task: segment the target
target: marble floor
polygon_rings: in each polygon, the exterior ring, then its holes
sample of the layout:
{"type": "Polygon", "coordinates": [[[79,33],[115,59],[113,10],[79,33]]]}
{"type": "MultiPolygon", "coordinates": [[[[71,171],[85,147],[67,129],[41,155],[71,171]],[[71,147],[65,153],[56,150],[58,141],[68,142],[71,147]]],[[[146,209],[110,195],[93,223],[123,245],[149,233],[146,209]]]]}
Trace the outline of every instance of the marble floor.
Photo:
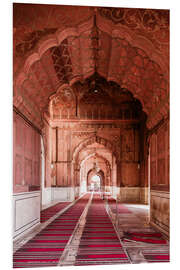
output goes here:
{"type": "MultiPolygon", "coordinates": [[[[117,214],[118,216],[111,211],[111,209],[105,200],[106,209],[113,224],[122,246],[129,258],[130,263],[134,264],[141,263],[148,263],[147,256],[143,255],[147,253],[160,253],[169,251],[169,243],[165,236],[162,237],[166,240],[166,244],[155,244],[138,241],[126,241],[125,237],[127,232],[131,232],[136,233],[140,232],[147,233],[153,233],[158,231],[149,225],[149,209],[147,205],[135,204],[124,204],[130,211],[130,213],[117,214]]],[[[86,221],[86,217],[92,198],[92,194],[84,210],[77,223],[73,233],[71,236],[61,257],[58,265],[62,266],[69,265],[74,265],[76,258],[80,241],[86,221]]],[[[21,239],[14,242],[13,249],[14,252],[24,245],[28,241],[49,224],[58,216],[60,215],[75,203],[75,202],[69,205],[47,221],[41,224],[38,228],[27,235],[21,239]]]]}
{"type": "Polygon", "coordinates": [[[116,229],[117,234],[119,235],[120,241],[124,249],[127,253],[131,262],[131,263],[135,264],[140,263],[148,263],[148,262],[143,254],[146,253],[155,253],[159,254],[163,252],[165,253],[169,253],[169,242],[166,235],[162,235],[162,237],[166,243],[164,244],[157,244],[147,243],[139,241],[122,241],[126,236],[126,232],[141,233],[158,233],[157,229],[153,228],[149,223],[150,219],[149,212],[149,206],[140,204],[123,204],[132,212],[127,214],[119,214],[118,216],[112,213],[110,208],[107,204],[107,210],[116,229]]]}

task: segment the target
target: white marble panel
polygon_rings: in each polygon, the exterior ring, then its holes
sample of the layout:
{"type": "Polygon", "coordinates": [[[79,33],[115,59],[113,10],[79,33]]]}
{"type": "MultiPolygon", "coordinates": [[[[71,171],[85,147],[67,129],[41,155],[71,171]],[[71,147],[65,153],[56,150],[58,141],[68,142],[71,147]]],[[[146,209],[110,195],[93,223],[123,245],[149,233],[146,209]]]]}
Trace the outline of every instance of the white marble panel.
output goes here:
{"type": "Polygon", "coordinates": [[[69,187],[69,199],[70,201],[74,201],[75,199],[75,191],[74,187],[69,187]]]}
{"type": "Polygon", "coordinates": [[[52,191],[51,187],[47,188],[43,188],[42,191],[42,205],[46,205],[51,203],[52,199],[52,191]]]}
{"type": "Polygon", "coordinates": [[[52,201],[57,201],[55,200],[64,201],[73,201],[74,199],[74,188],[72,187],[53,187],[52,190],[52,201]]]}
{"type": "Polygon", "coordinates": [[[13,237],[16,238],[21,236],[31,229],[32,229],[40,223],[40,192],[35,192],[31,192],[15,194],[13,196],[13,237]]]}
{"type": "Polygon", "coordinates": [[[80,195],[87,192],[87,185],[86,181],[82,181],[81,183],[80,190],[80,195]]]}
{"type": "Polygon", "coordinates": [[[80,188],[81,187],[77,186],[75,188],[75,196],[77,199],[80,195],[80,188]]]}

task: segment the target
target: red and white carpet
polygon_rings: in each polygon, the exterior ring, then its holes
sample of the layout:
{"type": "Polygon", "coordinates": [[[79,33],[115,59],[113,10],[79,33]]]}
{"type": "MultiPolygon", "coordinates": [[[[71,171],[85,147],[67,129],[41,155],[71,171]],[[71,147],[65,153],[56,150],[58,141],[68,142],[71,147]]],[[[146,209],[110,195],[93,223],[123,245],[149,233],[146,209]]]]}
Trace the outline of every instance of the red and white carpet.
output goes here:
{"type": "Polygon", "coordinates": [[[156,263],[169,262],[170,260],[169,250],[143,250],[142,253],[147,262],[151,263],[156,262],[156,263]]]}
{"type": "Polygon", "coordinates": [[[152,244],[157,244],[164,245],[168,244],[168,242],[163,236],[160,232],[149,232],[151,233],[145,232],[138,232],[126,231],[123,236],[121,240],[124,242],[140,242],[152,244]]]}
{"type": "Polygon", "coordinates": [[[113,264],[128,263],[130,262],[128,257],[124,250],[116,233],[112,223],[106,211],[104,203],[99,194],[94,194],[92,202],[87,215],[87,219],[81,239],[76,260],[75,265],[86,265],[109,264],[113,264]]]}
{"type": "Polygon", "coordinates": [[[68,205],[71,203],[69,202],[61,202],[59,203],[58,203],[55,205],[41,211],[40,220],[41,223],[46,221],[52,217],[68,205]]]}
{"type": "Polygon", "coordinates": [[[71,207],[64,213],[57,218],[39,233],[18,250],[17,250],[13,256],[13,267],[16,268],[46,267],[53,266],[57,266],[58,263],[66,245],[75,228],[76,225],[88,201],[90,195],[88,193],[79,200],[78,200],[76,204],[71,207]]]}

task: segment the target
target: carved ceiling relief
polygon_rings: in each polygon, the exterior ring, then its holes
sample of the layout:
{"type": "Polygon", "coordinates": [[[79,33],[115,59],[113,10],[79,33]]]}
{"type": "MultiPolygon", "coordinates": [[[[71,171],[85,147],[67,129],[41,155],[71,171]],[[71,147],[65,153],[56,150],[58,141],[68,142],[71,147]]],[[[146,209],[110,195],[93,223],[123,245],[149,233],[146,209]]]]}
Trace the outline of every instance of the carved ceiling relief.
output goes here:
{"type": "Polygon", "coordinates": [[[14,37],[16,48],[17,53],[20,52],[21,56],[30,51],[36,46],[39,40],[48,35],[54,33],[57,29],[62,28],[62,29],[75,26],[85,21],[90,18],[93,14],[93,9],[90,7],[70,6],[60,5],[55,5],[25,4],[21,4],[13,3],[14,21],[14,37]]]}
{"type": "MultiPolygon", "coordinates": [[[[77,108],[75,114],[77,117],[91,119],[105,118],[109,119],[121,117],[132,117],[133,112],[114,111],[114,101],[119,99],[119,94],[118,87],[110,85],[116,81],[120,88],[119,89],[127,89],[141,102],[143,110],[148,114],[147,126],[151,128],[166,115],[169,109],[168,80],[168,70],[167,65],[161,63],[168,63],[167,53],[160,52],[164,47],[169,47],[169,11],[157,10],[113,8],[97,8],[81,7],[77,7],[77,13],[73,15],[72,11],[75,7],[60,6],[52,7],[54,6],[29,5],[30,14],[27,12],[28,6],[19,4],[19,10],[18,5],[15,5],[14,26],[15,55],[21,55],[23,59],[23,63],[17,62],[22,67],[17,74],[15,81],[14,100],[19,109],[32,121],[38,122],[38,118],[43,117],[43,113],[47,108],[50,96],[55,94],[59,88],[65,84],[71,85],[80,107],[81,103],[90,107],[92,103],[99,102],[113,101],[108,109],[105,105],[100,111],[94,108],[93,111],[77,108]],[[148,54],[146,51],[147,47],[143,44],[139,47],[131,42],[122,34],[117,25],[125,26],[134,31],[134,37],[144,36],[144,40],[150,40],[154,46],[154,53],[148,54]],[[87,22],[82,31],[78,33],[76,28],[83,20],[87,22]],[[107,25],[112,28],[112,36],[104,27],[102,17],[106,20],[107,25]],[[31,12],[32,10],[39,15],[39,21],[31,12]],[[78,87],[73,87],[76,81],[80,82],[78,87]],[[97,78],[97,73],[101,74],[102,79],[97,78]],[[23,53],[29,57],[24,67],[24,62],[27,57],[23,53]],[[162,66],[166,66],[166,71],[162,70],[162,66]],[[67,28],[73,25],[74,23],[75,28],[67,28]],[[49,8],[49,15],[45,16],[47,12],[49,8]],[[42,45],[43,43],[46,39],[46,45],[42,45]],[[152,54],[153,59],[148,58],[152,54]],[[84,78],[90,78],[89,82],[84,78]],[[50,40],[54,42],[49,45],[50,40]],[[25,13],[21,14],[24,8],[25,13]],[[161,60],[162,55],[165,61],[161,60]],[[34,111],[38,112],[34,116],[34,111]],[[107,111],[107,116],[103,113],[107,111]],[[94,74],[94,78],[90,77],[94,74]],[[19,94],[22,98],[18,98],[19,94]]],[[[68,113],[64,111],[62,116],[65,117],[68,113]]],[[[56,115],[59,114],[56,107],[56,115]]],[[[74,111],[70,114],[75,115],[74,111]]]]}
{"type": "Polygon", "coordinates": [[[116,24],[120,24],[134,30],[134,31],[148,37],[153,43],[158,50],[163,50],[164,46],[168,47],[169,37],[169,11],[167,10],[138,9],[118,8],[101,7],[98,10],[101,15],[102,16],[112,21],[116,24]]]}
{"type": "Polygon", "coordinates": [[[94,136],[96,135],[96,132],[92,131],[87,131],[89,132],[83,131],[76,131],[74,132],[73,133],[73,138],[76,137],[81,139],[82,138],[94,136]]]}
{"type": "Polygon", "coordinates": [[[83,84],[76,83],[76,85],[71,87],[69,86],[63,87],[52,99],[52,104],[49,106],[52,107],[53,112],[53,117],[56,119],[76,118],[85,119],[138,119],[141,114],[141,105],[139,101],[133,98],[131,93],[125,89],[121,89],[118,85],[112,82],[108,82],[103,78],[96,74],[96,82],[93,75],[91,79],[89,77],[84,84],[83,88],[83,84]],[[81,86],[81,97],[78,101],[79,94],[77,90],[79,85],[81,86]],[[69,113],[68,113],[70,109],[72,111],[69,113]]]}
{"type": "Polygon", "coordinates": [[[16,45],[16,49],[15,52],[16,56],[18,56],[22,57],[28,52],[33,50],[37,44],[42,38],[51,34],[54,34],[57,30],[57,28],[44,28],[44,29],[31,32],[26,32],[25,36],[25,40],[22,40],[22,42],[16,45]]]}
{"type": "Polygon", "coordinates": [[[50,49],[53,61],[55,71],[60,82],[61,83],[68,83],[72,78],[73,77],[72,72],[72,64],[69,52],[69,47],[67,39],[64,39],[59,46],[51,48],[50,49]]]}
{"type": "Polygon", "coordinates": [[[14,12],[14,36],[17,46],[16,50],[21,54],[33,49],[39,40],[46,35],[54,33],[58,27],[71,27],[77,25],[86,20],[94,15],[96,8],[97,12],[97,15],[112,21],[115,25],[119,24],[127,27],[135,31],[140,32],[144,35],[148,32],[148,37],[152,39],[154,43],[168,43],[169,39],[169,10],[160,10],[128,8],[99,7],[94,8],[94,7],[67,6],[49,5],[33,5],[13,4],[14,12]]]}
{"type": "Polygon", "coordinates": [[[53,117],[53,119],[65,119],[74,118],[76,113],[76,102],[74,94],[71,88],[72,87],[67,86],[63,88],[53,97],[52,98],[51,103],[49,107],[51,117],[52,115],[53,117]]]}

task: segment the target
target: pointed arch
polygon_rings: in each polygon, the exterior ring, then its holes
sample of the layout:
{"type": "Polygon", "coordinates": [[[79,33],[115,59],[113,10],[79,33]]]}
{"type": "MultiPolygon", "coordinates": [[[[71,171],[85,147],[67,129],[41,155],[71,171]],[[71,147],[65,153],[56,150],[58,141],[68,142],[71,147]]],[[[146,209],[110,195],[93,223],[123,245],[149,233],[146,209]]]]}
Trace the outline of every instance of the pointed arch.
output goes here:
{"type": "Polygon", "coordinates": [[[117,152],[116,147],[113,143],[106,139],[102,137],[95,135],[91,137],[86,139],[79,144],[75,149],[73,153],[73,157],[72,160],[75,164],[77,162],[78,156],[81,151],[89,145],[93,144],[94,143],[98,143],[102,145],[110,151],[115,156],[116,160],[119,160],[119,156],[117,152]]]}
{"type": "Polygon", "coordinates": [[[104,187],[105,185],[105,175],[103,170],[101,170],[98,172],[97,173],[93,172],[93,169],[90,169],[87,174],[87,186],[91,185],[90,184],[90,180],[92,177],[96,175],[99,176],[100,180],[100,185],[102,190],[103,185],[104,187]]]}

